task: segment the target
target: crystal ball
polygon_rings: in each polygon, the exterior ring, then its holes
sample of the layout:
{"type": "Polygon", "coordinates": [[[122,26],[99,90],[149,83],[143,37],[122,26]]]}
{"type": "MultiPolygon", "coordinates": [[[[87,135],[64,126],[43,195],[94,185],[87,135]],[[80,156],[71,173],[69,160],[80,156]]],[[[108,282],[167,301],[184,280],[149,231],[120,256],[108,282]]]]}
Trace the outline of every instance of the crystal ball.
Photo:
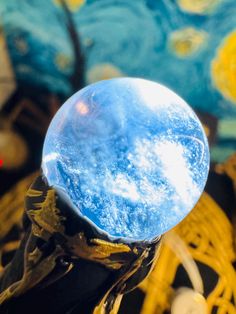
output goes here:
{"type": "Polygon", "coordinates": [[[134,78],[119,78],[99,82],[88,86],[73,95],[59,110],[50,124],[44,143],[42,165],[43,173],[49,183],[60,195],[66,195],[75,211],[95,227],[99,232],[104,233],[111,239],[122,239],[126,241],[151,241],[177,224],[187,215],[197,202],[203,191],[207,179],[209,167],[209,152],[207,140],[200,122],[190,107],[176,94],[162,85],[142,79],[134,78]]]}

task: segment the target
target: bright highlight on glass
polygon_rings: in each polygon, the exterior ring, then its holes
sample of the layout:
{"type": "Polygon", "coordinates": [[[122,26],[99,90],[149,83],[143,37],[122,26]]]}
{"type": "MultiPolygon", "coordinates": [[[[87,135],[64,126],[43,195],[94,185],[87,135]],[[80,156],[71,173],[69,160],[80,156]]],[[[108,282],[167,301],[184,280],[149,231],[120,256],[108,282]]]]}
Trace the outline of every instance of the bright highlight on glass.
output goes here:
{"type": "Polygon", "coordinates": [[[85,88],[74,95],[63,105],[54,118],[48,130],[44,145],[42,167],[49,184],[55,188],[59,194],[62,190],[68,196],[76,211],[101,231],[105,232],[110,238],[121,238],[128,241],[152,240],[177,224],[186,216],[196,203],[204,188],[208,174],[209,162],[209,154],[207,140],[200,122],[189,106],[177,95],[165,87],[156,83],[142,79],[128,78],[120,78],[98,82],[85,88]]]}

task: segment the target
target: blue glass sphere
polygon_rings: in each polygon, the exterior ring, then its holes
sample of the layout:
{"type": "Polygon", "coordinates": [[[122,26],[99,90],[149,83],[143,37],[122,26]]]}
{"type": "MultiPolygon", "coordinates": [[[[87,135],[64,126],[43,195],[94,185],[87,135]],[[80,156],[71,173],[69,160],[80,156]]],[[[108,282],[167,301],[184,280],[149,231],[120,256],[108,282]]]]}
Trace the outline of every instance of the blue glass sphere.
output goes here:
{"type": "Polygon", "coordinates": [[[101,232],[103,232],[112,239],[120,238],[127,241],[149,241],[162,234],[180,222],[189,212],[198,200],[205,186],[209,167],[209,153],[207,140],[200,122],[190,107],[177,95],[162,85],[146,80],[134,78],[120,78],[103,81],[90,85],[73,95],[58,111],[51,123],[46,136],[43,151],[42,169],[50,185],[63,195],[66,194],[77,213],[86,219],[101,232]]]}

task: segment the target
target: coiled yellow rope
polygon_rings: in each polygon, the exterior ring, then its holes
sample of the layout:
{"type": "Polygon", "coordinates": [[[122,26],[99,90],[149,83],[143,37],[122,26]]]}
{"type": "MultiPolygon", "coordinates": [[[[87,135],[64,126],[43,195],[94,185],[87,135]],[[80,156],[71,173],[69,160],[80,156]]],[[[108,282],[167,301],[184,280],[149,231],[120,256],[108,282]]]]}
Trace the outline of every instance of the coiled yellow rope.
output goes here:
{"type": "MultiPolygon", "coordinates": [[[[233,301],[236,305],[236,272],[232,264],[236,259],[236,254],[234,248],[234,231],[232,225],[223,211],[218,205],[207,193],[204,193],[193,210],[182,223],[177,226],[174,231],[185,243],[193,259],[204,264],[216,272],[218,279],[216,286],[207,297],[208,312],[211,313],[215,310],[217,314],[236,314],[236,308],[233,304],[233,301]]],[[[165,310],[170,310],[171,300],[174,294],[174,290],[172,287],[175,277],[177,269],[182,262],[171,248],[165,242],[162,247],[159,259],[151,275],[142,283],[140,287],[145,294],[145,297],[141,313],[144,314],[163,314],[165,310]]],[[[236,153],[225,164],[217,166],[216,170],[221,173],[226,173],[236,184],[236,153]]]]}

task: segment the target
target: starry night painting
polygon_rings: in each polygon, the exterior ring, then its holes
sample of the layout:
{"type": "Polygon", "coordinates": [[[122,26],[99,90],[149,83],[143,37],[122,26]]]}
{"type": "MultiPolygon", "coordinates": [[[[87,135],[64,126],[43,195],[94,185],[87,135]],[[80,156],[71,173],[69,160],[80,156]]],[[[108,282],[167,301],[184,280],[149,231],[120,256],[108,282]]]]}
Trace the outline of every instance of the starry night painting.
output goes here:
{"type": "MultiPolygon", "coordinates": [[[[194,2],[189,0],[169,1],[142,0],[134,1],[121,0],[117,1],[109,0],[94,1],[70,0],[68,4],[81,37],[84,52],[86,56],[87,83],[103,78],[122,75],[139,76],[162,82],[171,87],[196,108],[203,108],[219,115],[235,112],[233,105],[236,101],[235,79],[226,84],[222,84],[233,75],[234,48],[236,44],[236,9],[233,1],[225,0],[199,0],[194,2]],[[199,85],[199,77],[204,83],[199,85]]],[[[6,36],[18,78],[22,80],[27,79],[35,79],[55,90],[70,94],[70,89],[67,82],[68,76],[73,72],[73,53],[66,30],[62,7],[60,0],[26,1],[18,2],[11,0],[0,4],[6,36]]]]}
{"type": "Polygon", "coordinates": [[[2,24],[18,82],[22,83],[29,82],[63,95],[67,97],[85,85],[104,79],[123,76],[146,78],[163,84],[172,89],[190,104],[194,109],[212,114],[220,120],[218,148],[214,150],[212,156],[220,159],[219,153],[220,145],[225,145],[225,153],[230,152],[235,148],[235,136],[232,127],[235,123],[236,111],[236,91],[235,60],[236,38],[236,8],[234,0],[139,0],[132,1],[124,0],[66,0],[18,1],[10,0],[0,2],[0,11],[2,15],[2,24]],[[84,71],[84,77],[80,76],[82,66],[84,71]],[[79,41],[82,49],[77,49],[79,41]]]}

